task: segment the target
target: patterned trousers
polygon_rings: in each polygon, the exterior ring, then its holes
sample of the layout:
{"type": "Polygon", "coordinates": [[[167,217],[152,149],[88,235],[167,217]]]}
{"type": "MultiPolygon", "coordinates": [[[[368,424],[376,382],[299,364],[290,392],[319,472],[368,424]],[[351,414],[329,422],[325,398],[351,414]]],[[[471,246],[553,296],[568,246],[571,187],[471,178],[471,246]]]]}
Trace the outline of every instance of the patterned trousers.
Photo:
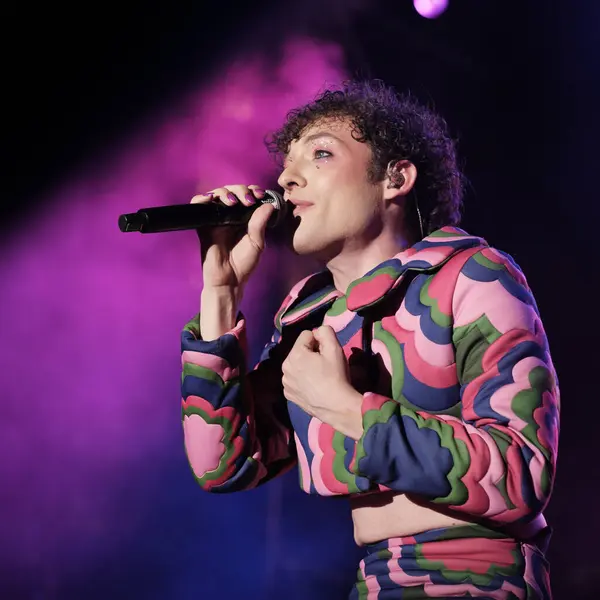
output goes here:
{"type": "Polygon", "coordinates": [[[458,527],[435,529],[409,537],[393,538],[366,546],[367,555],[360,564],[356,581],[348,600],[385,600],[471,597],[499,600],[551,600],[548,564],[541,550],[535,545],[522,543],[479,525],[468,525],[458,527]]]}

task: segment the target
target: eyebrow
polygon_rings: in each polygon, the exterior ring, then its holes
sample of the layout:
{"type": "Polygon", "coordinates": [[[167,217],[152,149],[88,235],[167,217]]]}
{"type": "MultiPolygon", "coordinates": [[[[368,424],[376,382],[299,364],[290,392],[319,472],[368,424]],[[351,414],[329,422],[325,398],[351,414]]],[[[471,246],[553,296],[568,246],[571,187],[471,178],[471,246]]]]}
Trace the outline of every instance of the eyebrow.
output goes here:
{"type": "MultiPolygon", "coordinates": [[[[316,139],[327,137],[331,138],[340,143],[346,145],[342,139],[335,135],[329,132],[325,131],[319,131],[302,138],[301,138],[303,144],[307,143],[316,139]]],[[[287,164],[289,160],[289,151],[284,156],[284,164],[287,164]]]]}
{"type": "Polygon", "coordinates": [[[324,131],[320,131],[312,134],[302,139],[304,143],[306,143],[322,137],[329,137],[334,139],[344,144],[343,140],[333,134],[329,132],[324,131]]]}

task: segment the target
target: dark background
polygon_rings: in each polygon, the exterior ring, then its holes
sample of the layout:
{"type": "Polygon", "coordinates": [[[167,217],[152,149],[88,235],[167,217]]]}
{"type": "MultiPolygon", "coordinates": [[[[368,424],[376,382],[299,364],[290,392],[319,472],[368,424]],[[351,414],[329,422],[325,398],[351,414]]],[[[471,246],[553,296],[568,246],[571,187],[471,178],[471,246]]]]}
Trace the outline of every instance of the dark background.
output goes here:
{"type": "MultiPolygon", "coordinates": [[[[597,195],[600,86],[600,4],[583,0],[536,1],[452,0],[446,14],[434,21],[421,18],[408,0],[354,0],[331,2],[254,1],[235,4],[224,0],[216,3],[181,3],[11,4],[2,9],[2,125],[0,130],[2,177],[2,226],[7,231],[27,227],[28,218],[45,196],[86,162],[101,158],[112,146],[204,78],[214,77],[242,47],[262,48],[273,57],[287,36],[303,34],[343,45],[349,73],[363,77],[377,77],[435,103],[457,135],[470,184],[463,227],[511,253],[524,270],[535,293],[550,340],[562,390],[562,427],[558,477],[548,516],[555,530],[550,553],[556,599],[597,598],[600,585],[599,520],[595,501],[599,492],[595,412],[598,390],[595,374],[598,362],[596,315],[598,245],[594,232],[598,211],[597,195]]],[[[57,582],[54,596],[28,595],[26,584],[5,580],[14,598],[157,598],[151,575],[136,559],[137,547],[123,550],[118,567],[57,582]]],[[[316,599],[320,576],[311,570],[311,547],[307,544],[302,585],[282,577],[269,597],[277,598],[286,585],[316,599]]],[[[314,511],[316,503],[297,494],[294,477],[285,479],[280,494],[299,511],[314,511]]],[[[302,537],[302,523],[282,516],[283,534],[302,537]]],[[[352,576],[354,565],[334,561],[332,566],[352,576]]],[[[153,525],[168,536],[170,520],[153,525]]],[[[189,474],[175,470],[170,485],[189,474]]],[[[345,597],[343,588],[322,597],[345,597]]],[[[235,560],[244,561],[243,549],[237,550],[235,560]]],[[[200,586],[197,598],[222,596],[202,593],[200,586]]],[[[255,597],[250,589],[239,594],[255,597]]]]}

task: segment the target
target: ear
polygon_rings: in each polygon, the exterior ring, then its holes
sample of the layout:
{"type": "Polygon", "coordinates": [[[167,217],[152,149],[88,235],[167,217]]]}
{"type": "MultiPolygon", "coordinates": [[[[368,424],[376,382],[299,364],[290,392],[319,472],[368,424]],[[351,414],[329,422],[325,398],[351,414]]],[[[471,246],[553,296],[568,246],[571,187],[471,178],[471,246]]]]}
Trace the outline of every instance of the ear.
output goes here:
{"type": "Polygon", "coordinates": [[[396,161],[392,160],[388,165],[385,178],[382,183],[383,189],[384,199],[391,200],[406,196],[413,188],[415,184],[417,176],[417,170],[413,163],[407,160],[400,160],[396,161]]]}

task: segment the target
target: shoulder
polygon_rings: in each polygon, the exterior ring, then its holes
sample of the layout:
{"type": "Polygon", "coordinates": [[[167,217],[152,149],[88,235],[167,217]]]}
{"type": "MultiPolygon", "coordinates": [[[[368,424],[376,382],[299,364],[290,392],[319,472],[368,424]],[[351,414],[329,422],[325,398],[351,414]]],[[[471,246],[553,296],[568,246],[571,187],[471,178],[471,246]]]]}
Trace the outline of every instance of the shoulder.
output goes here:
{"type": "Polygon", "coordinates": [[[460,277],[476,283],[488,283],[499,281],[510,289],[522,288],[530,292],[528,283],[525,274],[514,258],[506,252],[494,247],[483,247],[477,249],[464,261],[460,271],[460,277]]]}
{"type": "Polygon", "coordinates": [[[511,255],[506,252],[493,247],[479,248],[464,262],[457,276],[453,292],[452,307],[455,327],[477,324],[480,329],[491,330],[504,334],[511,330],[526,330],[536,332],[543,330],[537,304],[523,271],[511,255]]]}

